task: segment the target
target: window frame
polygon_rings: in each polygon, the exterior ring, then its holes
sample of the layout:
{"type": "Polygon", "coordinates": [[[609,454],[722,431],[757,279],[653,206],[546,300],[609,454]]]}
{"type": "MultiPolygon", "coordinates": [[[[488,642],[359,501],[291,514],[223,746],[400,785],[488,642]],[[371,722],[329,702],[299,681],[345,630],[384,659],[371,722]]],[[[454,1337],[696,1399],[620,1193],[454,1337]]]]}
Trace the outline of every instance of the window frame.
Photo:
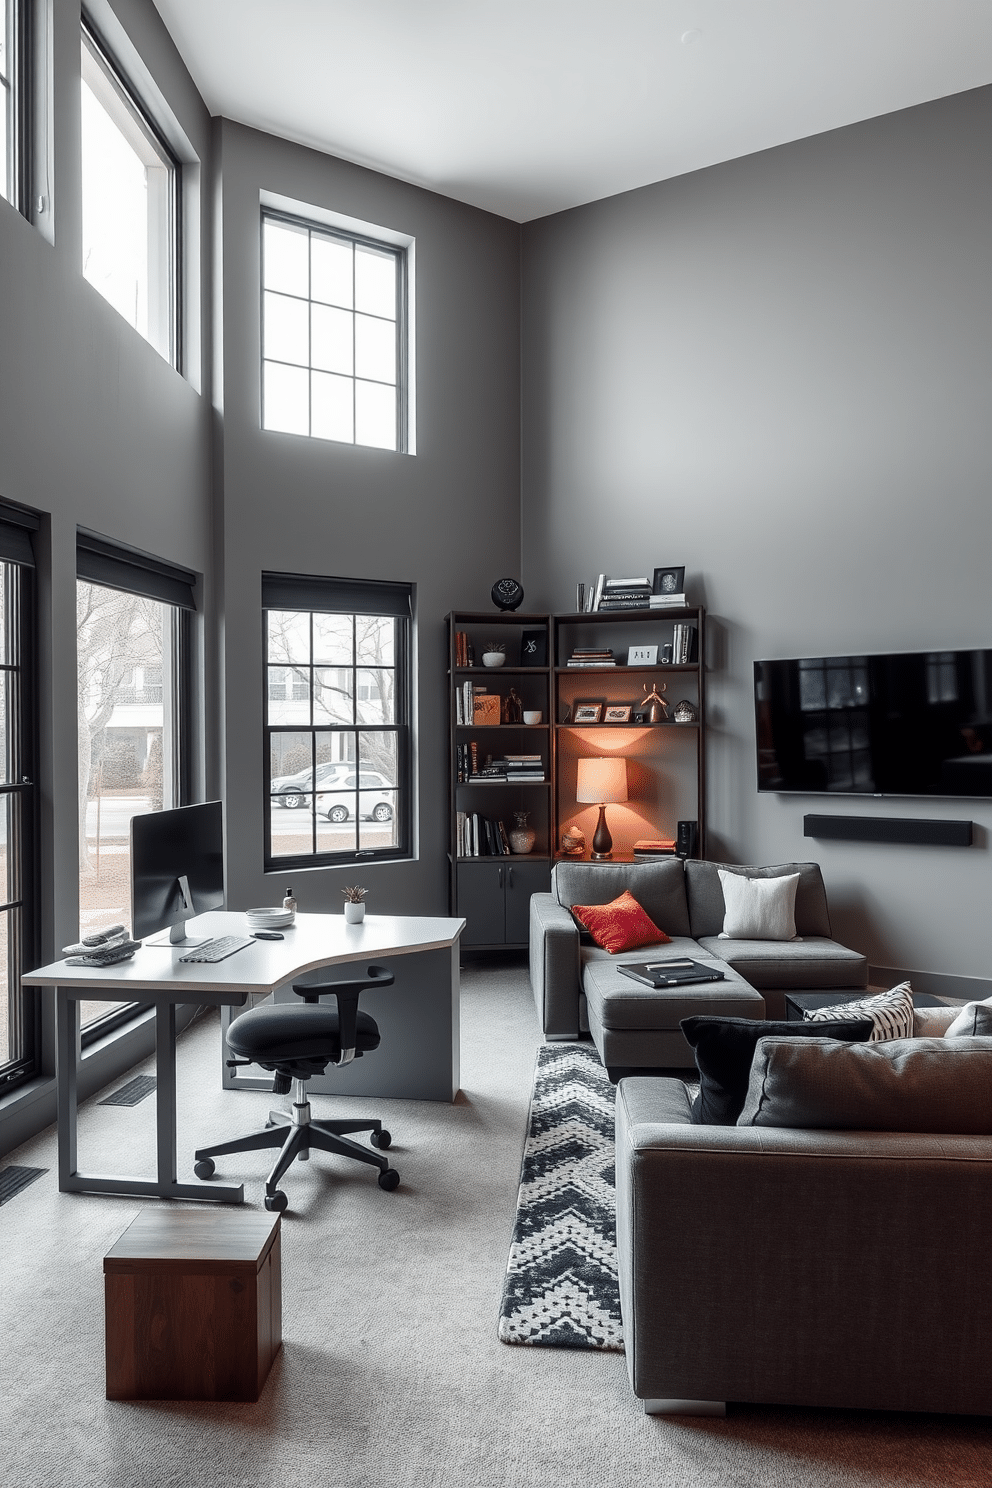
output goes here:
{"type": "Polygon", "coordinates": [[[4,167],[8,188],[4,197],[21,215],[30,219],[30,187],[32,167],[31,97],[32,65],[32,0],[6,0],[8,62],[6,75],[3,84],[6,94],[3,105],[8,129],[4,167]]]}
{"type": "Polygon", "coordinates": [[[19,1034],[20,1046],[16,1054],[0,1066],[0,1096],[7,1095],[40,1073],[42,999],[20,987],[21,972],[38,963],[40,952],[40,896],[37,782],[38,723],[37,718],[37,588],[33,564],[22,563],[0,553],[0,561],[9,563],[15,592],[5,585],[6,623],[15,629],[17,661],[0,663],[3,672],[14,674],[16,703],[11,774],[22,778],[0,784],[0,796],[17,795],[23,804],[13,842],[16,848],[8,864],[8,874],[16,877],[17,892],[0,906],[0,912],[19,908],[22,913],[19,936],[8,937],[7,968],[11,1028],[19,1034]]]}
{"type": "MultiPolygon", "coordinates": [[[[184,277],[183,164],[125,69],[84,8],[80,16],[80,39],[133,124],[166,168],[168,177],[166,199],[166,252],[164,297],[168,303],[162,320],[167,329],[168,341],[167,349],[154,338],[134,328],[176,371],[185,374],[184,317],[184,277]]],[[[151,319],[152,287],[149,283],[149,323],[151,319]]]]}
{"type": "MultiPolygon", "coordinates": [[[[308,868],[410,860],[413,855],[413,586],[332,579],[310,579],[289,575],[263,574],[262,635],[262,752],[264,871],[271,874],[308,868]],[[338,733],[359,735],[362,731],[389,732],[396,735],[396,778],[395,843],[381,848],[360,847],[335,852],[316,850],[316,814],[310,809],[312,852],[274,856],[272,851],[271,740],[277,734],[308,734],[310,738],[310,770],[317,772],[316,745],[317,735],[338,733]],[[376,616],[395,620],[394,696],[395,722],[387,725],[329,724],[307,723],[270,724],[268,713],[269,695],[268,612],[294,610],[299,613],[376,616]],[[404,592],[408,602],[408,613],[375,609],[365,594],[378,588],[404,592]],[[268,602],[266,588],[284,586],[278,602],[268,602]],[[355,585],[353,608],[346,608],[344,598],[350,585],[355,585]],[[326,585],[328,595],[322,604],[317,591],[326,585]],[[292,594],[297,582],[303,592],[292,594]]],[[[365,669],[355,656],[350,669],[356,673],[365,669]]],[[[361,775],[360,761],[356,760],[354,770],[361,775]]]]}
{"type": "MultiPolygon", "coordinates": [[[[259,417],[261,432],[278,434],[286,431],[266,429],[265,420],[265,365],[268,360],[282,365],[301,366],[296,363],[282,363],[265,355],[265,224],[269,221],[307,232],[309,240],[313,235],[386,254],[394,259],[396,266],[396,441],[395,448],[363,444],[353,437],[349,442],[312,434],[312,359],[308,361],[308,433],[293,435],[347,448],[377,449],[386,454],[411,454],[410,285],[409,247],[386,238],[290,212],[263,203],[260,208],[259,239],[259,417]]],[[[324,302],[314,301],[308,287],[307,307],[324,302]]],[[[358,380],[353,370],[349,376],[353,387],[358,380]]]]}

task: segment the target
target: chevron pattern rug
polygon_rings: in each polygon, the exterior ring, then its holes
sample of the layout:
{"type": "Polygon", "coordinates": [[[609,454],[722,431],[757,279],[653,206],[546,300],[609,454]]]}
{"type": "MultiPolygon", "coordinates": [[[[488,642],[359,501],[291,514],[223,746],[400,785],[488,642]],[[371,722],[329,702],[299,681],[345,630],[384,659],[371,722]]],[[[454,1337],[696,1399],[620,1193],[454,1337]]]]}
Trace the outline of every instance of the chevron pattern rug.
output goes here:
{"type": "Polygon", "coordinates": [[[499,1338],[507,1344],[623,1351],[617,1275],[615,1209],[614,1132],[615,1091],[594,1049],[567,1044],[546,1046],[539,1050],[523,1160],[516,1218],[499,1321],[499,1338]]]}

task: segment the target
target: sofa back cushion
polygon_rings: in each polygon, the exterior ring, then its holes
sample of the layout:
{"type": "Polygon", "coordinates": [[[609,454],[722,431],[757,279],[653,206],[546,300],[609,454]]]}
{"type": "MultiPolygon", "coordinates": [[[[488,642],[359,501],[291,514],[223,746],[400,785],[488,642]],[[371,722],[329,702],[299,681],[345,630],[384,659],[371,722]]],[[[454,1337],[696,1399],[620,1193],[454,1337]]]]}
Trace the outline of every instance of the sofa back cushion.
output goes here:
{"type": "Polygon", "coordinates": [[[904,1039],[878,1043],[842,1043],[829,1040],[770,1037],[759,1040],[752,1062],[748,1091],[737,1125],[805,1129],[834,1129],[992,1135],[992,1038],[904,1039]]]}
{"type": "Polygon", "coordinates": [[[682,859],[673,858],[657,863],[580,863],[558,862],[552,872],[552,891],[562,906],[608,904],[628,890],[656,925],[670,937],[691,935],[682,859]]]}
{"type": "Polygon", "coordinates": [[[799,874],[795,905],[796,932],[800,937],[817,936],[830,938],[831,930],[825,891],[819,865],[815,863],[792,863],[769,866],[732,865],[689,859],[685,863],[686,893],[691,935],[696,938],[721,934],[724,928],[725,902],[719,876],[720,871],[739,874],[751,878],[770,878],[799,874]]]}

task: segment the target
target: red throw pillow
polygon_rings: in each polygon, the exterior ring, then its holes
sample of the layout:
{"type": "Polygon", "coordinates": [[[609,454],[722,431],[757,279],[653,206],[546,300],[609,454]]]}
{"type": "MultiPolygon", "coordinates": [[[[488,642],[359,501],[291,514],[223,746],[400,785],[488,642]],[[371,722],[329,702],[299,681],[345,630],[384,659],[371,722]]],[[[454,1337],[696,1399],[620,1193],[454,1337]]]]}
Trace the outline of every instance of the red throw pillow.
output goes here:
{"type": "Polygon", "coordinates": [[[612,953],[633,950],[645,945],[670,942],[670,937],[657,927],[642,907],[628,890],[606,905],[572,906],[572,912],[589,931],[597,944],[612,953]]]}

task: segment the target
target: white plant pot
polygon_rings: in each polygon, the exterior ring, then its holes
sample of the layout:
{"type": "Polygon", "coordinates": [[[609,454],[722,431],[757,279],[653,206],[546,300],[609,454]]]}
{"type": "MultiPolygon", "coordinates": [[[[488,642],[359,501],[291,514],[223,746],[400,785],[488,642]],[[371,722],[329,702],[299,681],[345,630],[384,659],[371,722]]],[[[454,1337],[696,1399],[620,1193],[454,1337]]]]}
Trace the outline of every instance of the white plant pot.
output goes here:
{"type": "Polygon", "coordinates": [[[501,652],[485,652],[482,657],[483,665],[490,668],[497,668],[502,666],[505,661],[505,653],[501,652]]]}
{"type": "Polygon", "coordinates": [[[366,906],[364,902],[354,902],[346,900],[344,904],[344,917],[347,923],[355,924],[360,923],[364,920],[366,906]]]}

